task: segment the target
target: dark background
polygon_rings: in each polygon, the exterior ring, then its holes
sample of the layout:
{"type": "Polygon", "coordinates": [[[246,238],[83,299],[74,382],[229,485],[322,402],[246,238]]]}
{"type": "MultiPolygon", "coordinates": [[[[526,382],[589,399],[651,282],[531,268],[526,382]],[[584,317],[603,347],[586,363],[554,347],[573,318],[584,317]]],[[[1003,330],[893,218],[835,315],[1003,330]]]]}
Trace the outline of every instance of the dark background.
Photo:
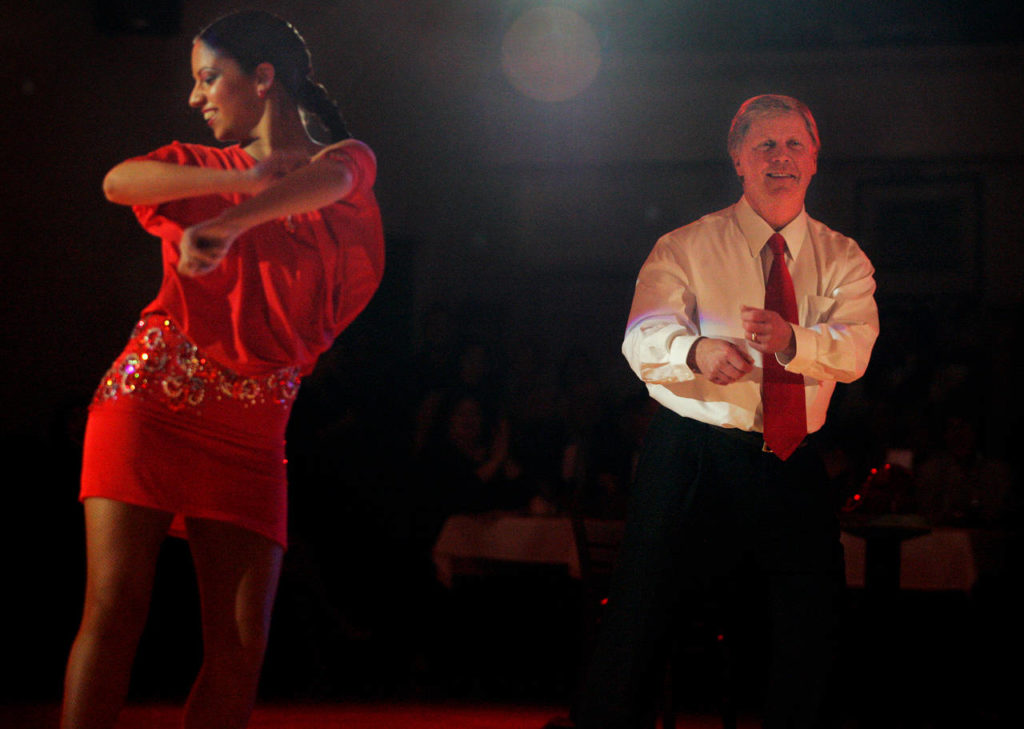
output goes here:
{"type": "MultiPolygon", "coordinates": [[[[409,473],[394,466],[405,458],[437,312],[460,337],[486,344],[494,381],[507,379],[515,356],[529,351],[532,382],[557,389],[579,379],[595,383],[605,404],[635,395],[638,387],[618,352],[636,271],[659,234],[735,201],[741,193],[724,150],[727,125],[738,104],[758,92],[790,93],[815,111],[824,144],[808,203],[809,214],[858,239],[877,265],[883,331],[867,378],[837,393],[832,438],[844,442],[853,482],[894,447],[925,453],[934,441],[936,421],[953,402],[976,422],[984,451],[1019,468],[1020,395],[1014,351],[1021,338],[1024,30],[1016,2],[869,0],[858,3],[634,0],[545,3],[508,0],[335,2],[251,2],[285,16],[304,32],[320,79],[340,102],[353,134],[375,148],[380,166],[377,188],[389,241],[388,271],[380,293],[362,319],[340,339],[328,372],[313,379],[309,392],[332,381],[339,449],[349,460],[340,483],[295,483],[296,565],[321,575],[320,560],[303,561],[303,535],[331,533],[328,586],[341,581],[362,597],[340,601],[355,620],[411,598],[388,592],[408,565],[394,545],[403,538],[409,473]],[[517,18],[540,4],[572,9],[589,23],[599,48],[600,66],[592,83],[565,101],[540,101],[517,90],[502,71],[502,38],[517,18]]],[[[81,607],[81,529],[74,479],[83,405],[159,282],[159,249],[125,210],[103,201],[99,182],[114,163],[173,140],[210,142],[200,117],[187,107],[190,39],[200,26],[234,6],[209,0],[152,3],[39,0],[33,3],[4,2],[0,39],[0,171],[5,183],[0,205],[3,436],[6,467],[4,639],[16,647],[5,687],[11,697],[58,695],[60,670],[81,607]]],[[[314,682],[281,666],[301,665],[318,639],[287,643],[298,655],[268,664],[268,675],[290,690],[314,682]]],[[[171,583],[154,618],[189,636],[173,616],[192,611],[188,590],[171,583]]],[[[356,626],[338,640],[386,660],[356,626]]],[[[297,609],[284,590],[281,610],[297,609]]],[[[392,624],[416,625],[396,612],[392,624]]]]}

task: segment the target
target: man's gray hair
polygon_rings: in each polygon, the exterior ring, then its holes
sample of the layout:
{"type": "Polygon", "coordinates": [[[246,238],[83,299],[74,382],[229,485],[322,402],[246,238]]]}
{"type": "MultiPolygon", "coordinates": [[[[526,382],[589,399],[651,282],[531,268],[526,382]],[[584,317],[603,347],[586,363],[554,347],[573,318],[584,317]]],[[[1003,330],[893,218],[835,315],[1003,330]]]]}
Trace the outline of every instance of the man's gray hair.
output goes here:
{"type": "Polygon", "coordinates": [[[803,119],[815,147],[815,151],[820,151],[820,139],[816,123],[810,109],[802,102],[790,96],[771,94],[754,96],[743,103],[732,120],[728,137],[728,149],[730,156],[734,157],[751,126],[757,120],[789,113],[798,113],[803,119]]]}

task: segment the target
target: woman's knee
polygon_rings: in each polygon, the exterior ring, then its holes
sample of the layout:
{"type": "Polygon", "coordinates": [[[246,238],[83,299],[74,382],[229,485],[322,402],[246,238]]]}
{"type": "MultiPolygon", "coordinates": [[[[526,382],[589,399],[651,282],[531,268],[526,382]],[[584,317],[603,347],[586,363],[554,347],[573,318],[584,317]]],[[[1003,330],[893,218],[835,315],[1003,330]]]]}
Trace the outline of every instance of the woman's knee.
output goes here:
{"type": "Polygon", "coordinates": [[[212,606],[207,603],[204,607],[203,622],[203,633],[204,653],[207,665],[215,666],[237,672],[245,672],[253,669],[258,673],[266,652],[269,638],[269,621],[257,610],[247,611],[244,606],[233,605],[230,620],[224,615],[211,615],[210,612],[220,606],[212,606]]]}
{"type": "Polygon", "coordinates": [[[105,581],[101,584],[90,584],[87,588],[82,621],[82,629],[93,634],[97,638],[122,642],[135,642],[141,634],[147,620],[149,608],[149,590],[145,587],[131,587],[112,581],[105,581]]]}

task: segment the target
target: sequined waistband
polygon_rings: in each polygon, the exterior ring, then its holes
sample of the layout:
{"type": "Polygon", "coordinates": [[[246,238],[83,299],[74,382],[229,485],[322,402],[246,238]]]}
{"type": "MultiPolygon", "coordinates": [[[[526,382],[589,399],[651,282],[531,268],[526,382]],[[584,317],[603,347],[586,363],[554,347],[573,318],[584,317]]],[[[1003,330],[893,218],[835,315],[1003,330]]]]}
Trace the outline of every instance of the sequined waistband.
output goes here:
{"type": "Polygon", "coordinates": [[[169,319],[161,316],[148,316],[137,323],[126,348],[103,377],[93,400],[94,404],[127,396],[142,396],[161,401],[174,411],[197,407],[211,399],[236,401],[244,406],[275,404],[288,409],[298,393],[300,378],[298,367],[286,368],[261,376],[244,376],[209,359],[169,319]]]}

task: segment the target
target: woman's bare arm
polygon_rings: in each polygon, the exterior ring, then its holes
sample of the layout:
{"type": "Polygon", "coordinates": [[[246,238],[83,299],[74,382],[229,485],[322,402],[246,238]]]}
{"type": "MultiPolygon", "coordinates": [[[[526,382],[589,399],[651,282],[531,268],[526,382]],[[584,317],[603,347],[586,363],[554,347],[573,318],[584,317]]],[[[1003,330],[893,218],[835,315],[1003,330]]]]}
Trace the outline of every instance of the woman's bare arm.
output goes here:
{"type": "MultiPolygon", "coordinates": [[[[290,215],[313,211],[345,198],[367,181],[357,179],[352,163],[345,160],[345,154],[337,155],[335,145],[316,155],[310,163],[289,173],[261,192],[226,210],[215,218],[191,227],[185,231],[181,241],[181,260],[177,269],[185,275],[201,275],[215,268],[227,253],[232,243],[242,232],[265,222],[290,215]]],[[[364,146],[359,147],[371,154],[364,146]]]]}
{"type": "Polygon", "coordinates": [[[117,165],[108,172],[103,182],[103,193],[109,201],[124,205],[155,205],[164,202],[208,194],[227,193],[247,193],[253,191],[258,178],[246,170],[225,170],[182,165],[149,160],[128,160],[117,165]]]}

